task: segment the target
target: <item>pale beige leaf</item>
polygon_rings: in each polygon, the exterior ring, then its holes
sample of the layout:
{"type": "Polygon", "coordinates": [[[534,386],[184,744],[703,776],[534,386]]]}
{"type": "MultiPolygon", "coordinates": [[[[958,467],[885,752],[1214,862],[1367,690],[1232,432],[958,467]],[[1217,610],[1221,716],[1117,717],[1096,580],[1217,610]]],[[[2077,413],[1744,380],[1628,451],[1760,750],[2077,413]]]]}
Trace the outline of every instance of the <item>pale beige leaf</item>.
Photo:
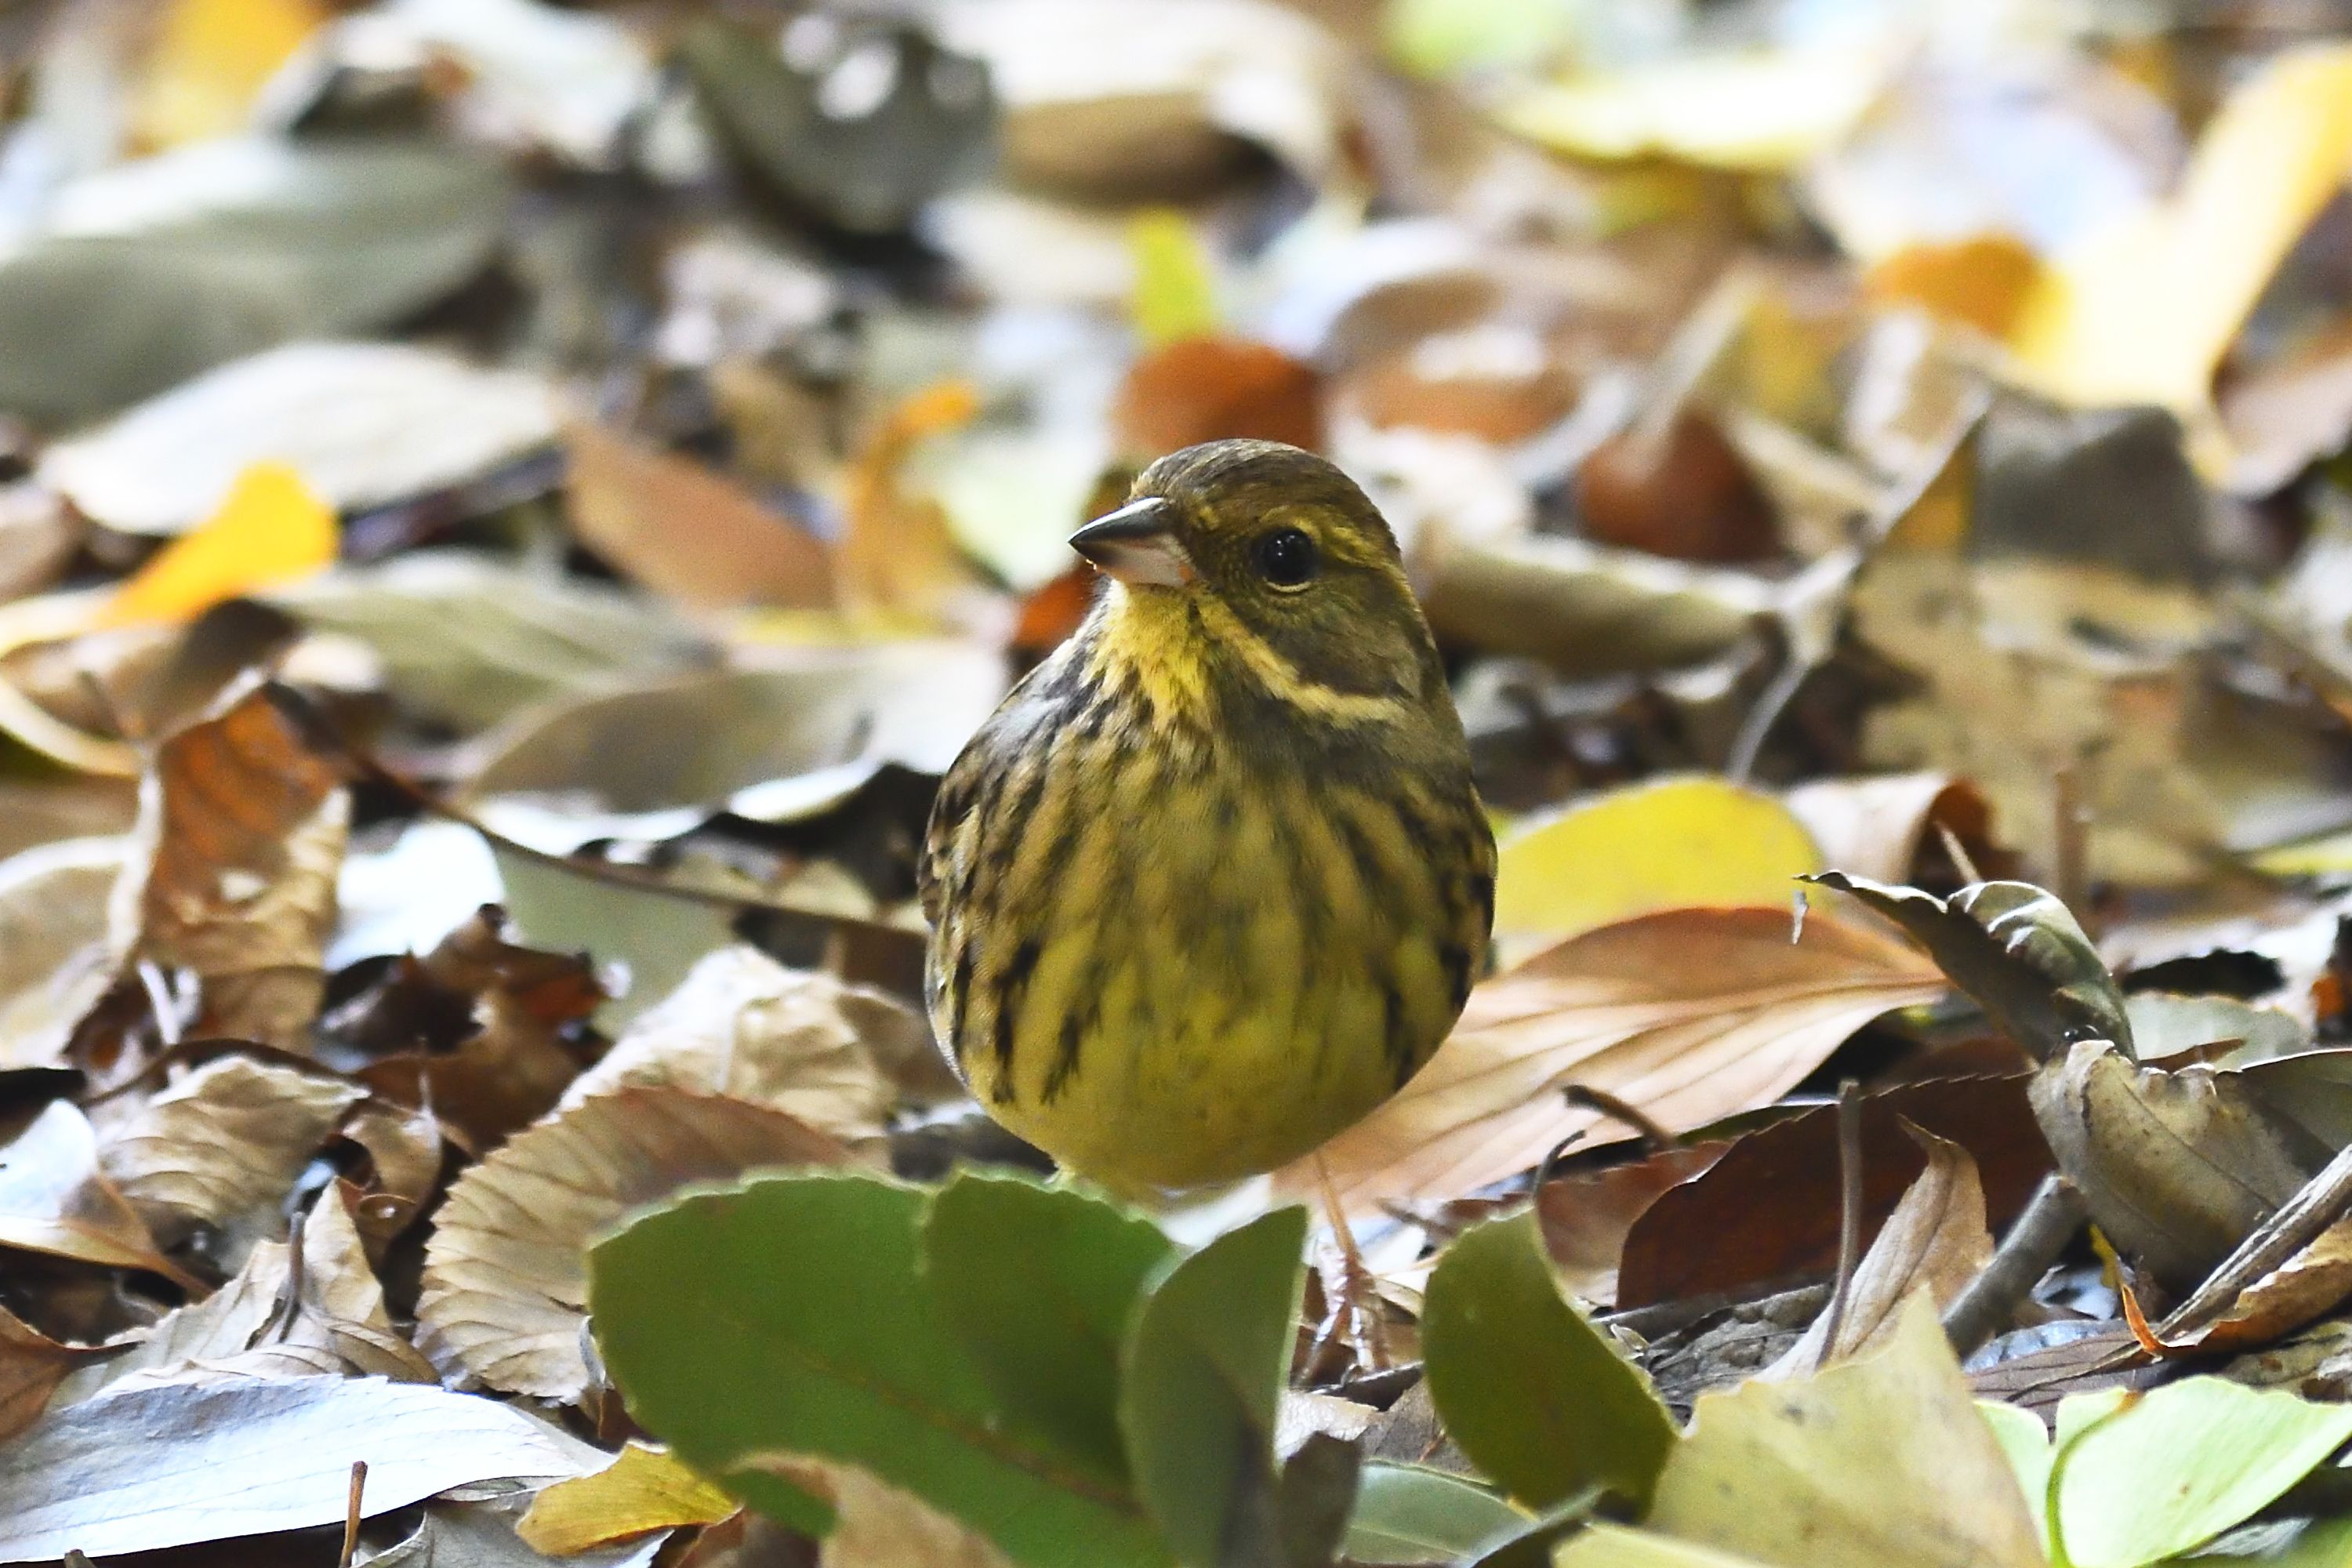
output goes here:
{"type": "Polygon", "coordinates": [[[937,1057],[926,1021],[886,995],[819,973],[790,970],[749,945],[736,945],[705,956],[667,998],[632,1022],[600,1062],[575,1080],[562,1101],[567,1107],[625,1086],[665,1085],[765,1104],[848,1141],[877,1134],[901,1095],[888,1065],[937,1057]]]}
{"type": "Polygon", "coordinates": [[[16,1247],[104,1266],[154,1270],[199,1291],[204,1287],[159,1254],[144,1222],[100,1172],[97,1141],[83,1113],[68,1100],[50,1103],[12,1142],[0,1149],[0,1247],[16,1247]]]}
{"type": "Polygon", "coordinates": [[[286,1244],[268,1240],[255,1245],[238,1273],[207,1300],[169,1313],[139,1342],[114,1359],[73,1375],[58,1399],[60,1406],[110,1390],[185,1380],[316,1375],[383,1376],[404,1382],[438,1382],[436,1371],[394,1329],[348,1208],[354,1193],[340,1182],[316,1202],[304,1223],[299,1298],[287,1300],[294,1281],[286,1244]]]}
{"type": "Polygon", "coordinates": [[[1734,1391],[1700,1395],[1685,1435],[1667,1462],[1646,1526],[1668,1536],[1766,1563],[1822,1568],[2043,1568],[2040,1531],[1990,1427],[1980,1415],[1928,1301],[1914,1295],[1878,1351],[1797,1382],[1751,1382],[1734,1391]]]}
{"type": "MultiPolygon", "coordinates": [[[[1564,1136],[1601,1123],[1599,1113],[1568,1104],[1560,1090],[1580,1084],[1622,1097],[1671,1129],[1686,1129],[1769,1102],[1794,1086],[1861,1026],[1890,1009],[1933,1000],[1945,987],[1932,963],[1893,937],[1853,923],[1809,916],[1801,942],[1791,944],[1790,912],[1775,909],[1696,909],[1651,914],[1581,935],[1476,988],[1454,1033],[1400,1095],[1320,1151],[1344,1204],[1360,1213],[1385,1203],[1450,1199],[1534,1165],[1564,1136]]],[[[1318,1161],[1310,1159],[1276,1174],[1283,1191],[1313,1194],[1318,1161]]]]}
{"type": "Polygon", "coordinates": [[[1996,852],[1990,839],[1990,808],[1979,792],[1967,780],[1932,772],[1825,779],[1801,785],[1786,794],[1785,804],[1820,847],[1822,863],[1851,874],[1889,883],[1909,882],[1921,850],[1936,841],[1938,826],[1954,833],[1982,869],[1990,870],[1996,852]]]}
{"type": "Polygon", "coordinates": [[[48,1066],[60,1055],[75,1025],[105,992],[114,976],[109,947],[108,902],[126,858],[126,841],[119,837],[71,838],[26,849],[0,863],[0,1066],[48,1066]]]}
{"type": "Polygon", "coordinates": [[[50,1414],[0,1450],[0,1562],[45,1562],[78,1549],[100,1558],[238,1536],[340,1524],[347,1509],[348,1479],[355,1461],[369,1466],[362,1511],[375,1517],[451,1489],[493,1480],[570,1477],[600,1466],[604,1456],[545,1422],[497,1401],[373,1378],[300,1377],[283,1379],[194,1379],[117,1391],[50,1414]]]}
{"type": "Polygon", "coordinates": [[[850,1157],[838,1142],[770,1107],[673,1088],[627,1088],[570,1109],[513,1138],[458,1180],[437,1215],[418,1307],[419,1344],[446,1379],[470,1379],[498,1390],[558,1400],[576,1400],[591,1384],[580,1343],[587,1289],[586,1251],[594,1237],[628,1212],[694,1182],[730,1179],[763,1168],[842,1164],[850,1157]]]}
{"type": "Polygon", "coordinates": [[[832,567],[824,545],[797,522],[769,509],[735,480],[688,458],[665,452],[591,423],[575,420],[565,425],[568,514],[583,542],[625,575],[686,605],[720,609],[753,604],[818,609],[832,605],[832,567]]]}
{"type": "Polygon", "coordinates": [[[919,1563],[929,1568],[1015,1568],[1012,1561],[985,1538],[908,1492],[884,1482],[861,1467],[815,1458],[781,1455],[749,1457],[740,1468],[763,1469],[779,1476],[832,1503],[837,1521],[822,1543],[821,1568],[899,1568],[919,1563]]]}
{"type": "Polygon", "coordinates": [[[1896,1330],[1905,1300],[1924,1290],[1940,1310],[1990,1262],[1993,1248],[1980,1174],[1968,1149],[1904,1121],[1901,1126],[1927,1156],[1927,1167],[1904,1195],[1859,1263],[1834,1343],[1829,1342],[1830,1316],[1826,1310],[1763,1376],[1783,1379],[1806,1375],[1881,1348],[1896,1330]]]}
{"type": "Polygon", "coordinates": [[[142,795],[142,838],[155,845],[152,867],[137,887],[135,957],[195,972],[203,985],[197,1031],[302,1050],[323,994],[322,954],[335,919],[335,885],[348,833],[351,798],[331,766],[313,753],[258,687],[249,687],[213,716],[184,728],[161,744],[142,795]]]}
{"type": "Polygon", "coordinates": [[[276,1209],[349,1108],[364,1096],[357,1087],[325,1076],[234,1053],[204,1064],[159,1093],[125,1121],[110,1129],[100,1152],[101,1168],[162,1242],[173,1246],[203,1226],[224,1226],[261,1208],[276,1209]]]}

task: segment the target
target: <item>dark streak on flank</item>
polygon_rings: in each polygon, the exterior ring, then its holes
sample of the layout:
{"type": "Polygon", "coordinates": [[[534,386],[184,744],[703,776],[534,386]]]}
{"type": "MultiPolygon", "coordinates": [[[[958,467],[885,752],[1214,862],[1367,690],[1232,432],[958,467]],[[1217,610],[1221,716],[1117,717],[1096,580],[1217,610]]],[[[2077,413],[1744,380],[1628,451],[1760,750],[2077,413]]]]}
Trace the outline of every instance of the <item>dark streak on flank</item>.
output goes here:
{"type": "Polygon", "coordinates": [[[1075,1076],[1080,1063],[1080,1050],[1086,1036],[1095,1030],[1099,1021],[1100,991],[1103,980],[1098,952],[1089,961],[1077,990],[1083,1000],[1071,1007],[1065,1016],[1058,1036],[1055,1058],[1041,1087],[1041,1103],[1050,1105],[1060,1097],[1075,1076]]]}
{"type": "Polygon", "coordinates": [[[958,942],[951,980],[948,989],[948,1023],[950,1048],[960,1067],[965,1058],[968,1040],[964,1026],[967,1005],[974,963],[971,941],[968,933],[960,933],[963,939],[958,942]]]}
{"type": "Polygon", "coordinates": [[[1049,783],[1049,769],[1034,767],[1021,792],[1007,807],[1002,820],[988,819],[985,826],[989,836],[982,865],[974,871],[975,889],[982,893],[991,912],[1000,908],[1013,867],[1024,847],[1030,820],[1041,802],[1049,783]]]}
{"type": "Polygon", "coordinates": [[[1466,1003],[1471,986],[1470,960],[1468,950],[1460,944],[1448,942],[1440,947],[1438,954],[1440,963],[1447,976],[1452,1007],[1457,1016],[1466,1003]]]}
{"type": "Polygon", "coordinates": [[[1042,944],[1033,938],[1022,941],[996,976],[993,992],[992,1047],[997,1061],[997,1078],[991,1096],[998,1104],[1011,1105],[1017,1097],[1012,1072],[1016,1025],[1026,987],[1042,952],[1042,944]]]}
{"type": "Polygon", "coordinates": [[[1404,1003],[1393,974],[1384,973],[1381,978],[1384,1014],[1384,1044],[1396,1087],[1401,1089],[1412,1076],[1415,1067],[1411,1042],[1406,1028],[1404,1003]]]}
{"type": "Polygon", "coordinates": [[[1469,882],[1472,897],[1479,911],[1478,930],[1482,932],[1491,932],[1493,920],[1495,895],[1495,880],[1491,874],[1481,872],[1473,875],[1469,882]]]}
{"type": "Polygon", "coordinates": [[[1339,834],[1367,900],[1377,905],[1388,885],[1385,872],[1374,846],[1354,813],[1338,806],[1334,807],[1328,819],[1339,834]]]}

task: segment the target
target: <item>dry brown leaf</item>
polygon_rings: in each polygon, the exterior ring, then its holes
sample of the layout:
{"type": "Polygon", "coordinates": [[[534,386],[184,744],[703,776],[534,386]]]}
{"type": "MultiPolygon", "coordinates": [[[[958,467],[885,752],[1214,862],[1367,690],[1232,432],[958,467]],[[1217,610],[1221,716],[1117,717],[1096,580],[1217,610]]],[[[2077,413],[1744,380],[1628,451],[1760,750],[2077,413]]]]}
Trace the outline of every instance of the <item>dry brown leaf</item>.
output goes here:
{"type": "Polygon", "coordinates": [[[775,1110],[735,1100],[669,1088],[629,1088],[574,1107],[516,1137],[459,1179],[437,1215],[418,1307],[419,1343],[447,1379],[467,1379],[502,1391],[562,1401],[578,1400],[592,1382],[579,1342],[586,1300],[586,1250],[594,1237],[626,1213],[692,1182],[728,1179],[770,1166],[841,1165],[851,1158],[840,1143],[775,1110]]]}
{"type": "Polygon", "coordinates": [[[363,1092],[351,1083],[233,1053],[206,1061],[108,1130],[100,1150],[100,1166],[162,1244],[173,1247],[204,1226],[228,1226],[268,1210],[268,1230],[279,1228],[274,1215],[310,1160],[363,1092]]]}
{"type": "Polygon", "coordinates": [[[1350,1211],[1370,1212],[1384,1202],[1444,1201],[1533,1166],[1563,1137],[1600,1123],[1601,1113],[1567,1104],[1560,1091],[1573,1083],[1607,1091],[1638,1107],[1671,1130],[1687,1129],[1768,1102],[1790,1089],[1859,1026],[1889,1009],[1935,999],[1945,986],[1932,963],[1895,939],[1854,923],[1809,917],[1801,942],[1790,943],[1789,911],[1764,908],[1668,910],[1602,928],[1560,944],[1477,988],[1454,1034],[1404,1091],[1308,1160],[1276,1174],[1282,1190],[1312,1194],[1321,1163],[1350,1211]]]}
{"type": "Polygon", "coordinates": [[[568,422],[563,435],[569,459],[566,499],[571,523],[584,543],[626,576],[680,603],[699,608],[727,608],[753,604],[801,608],[827,608],[834,601],[831,563],[824,545],[794,521],[770,510],[735,480],[688,458],[665,452],[584,420],[568,422]]]}
{"type": "Polygon", "coordinates": [[[2269,1110],[2243,1079],[2199,1063],[2175,1069],[2133,1062],[2105,1040],[2084,1040],[2043,1066],[2032,1081],[2034,1110],[2062,1170],[2081,1191],[2093,1217],[2118,1248],[2139,1258],[2168,1289],[2190,1289],[2271,1212],[2294,1196],[2328,1154],[2309,1134],[2269,1110]]]}
{"type": "Polygon", "coordinates": [[[446,1151],[439,1120],[429,1108],[411,1110],[373,1100],[358,1108],[341,1129],[341,1136],[365,1151],[373,1172],[354,1209],[354,1217],[373,1261],[381,1262],[384,1247],[415,1220],[439,1184],[446,1151]]]}
{"type": "Polygon", "coordinates": [[[138,1215],[100,1171],[98,1142],[84,1114],[68,1101],[54,1101],[0,1152],[0,1245],[104,1266],[152,1270],[199,1293],[206,1288],[159,1254],[153,1239],[138,1215]]]}
{"type": "Polygon", "coordinates": [[[747,1458],[740,1468],[769,1471],[831,1503],[836,1521],[823,1542],[819,1561],[823,1568],[898,1568],[918,1563],[929,1568],[1014,1568],[1012,1560],[983,1537],[912,1494],[886,1483],[860,1467],[814,1458],[774,1454],[747,1458]]]}
{"type": "Polygon", "coordinates": [[[98,1348],[60,1343],[30,1326],[5,1309],[0,1307],[0,1442],[16,1435],[38,1416],[59,1384],[75,1366],[105,1352],[98,1348]]]}
{"type": "Polygon", "coordinates": [[[139,889],[136,958],[196,973],[203,989],[197,1032],[302,1050],[324,991],[320,960],[336,915],[335,886],[348,833],[351,798],[333,770],[313,752],[258,687],[248,687],[216,713],[177,732],[160,745],[142,798],[142,837],[155,845],[153,859],[139,889]]]}
{"type": "Polygon", "coordinates": [[[1927,1167],[1904,1196],[1863,1258],[1851,1281],[1848,1303],[1831,1343],[1829,1312],[1818,1316],[1803,1336],[1762,1375],[1781,1379],[1809,1376],[1826,1366],[1873,1352],[1889,1342],[1898,1324],[1904,1301],[1916,1291],[1927,1290],[1940,1311],[1990,1262],[1993,1245],[1988,1224],[1984,1187],[1973,1158],[1964,1147],[1905,1121],[1902,1127],[1927,1156],[1927,1167]]]}
{"type": "Polygon", "coordinates": [[[670,995],[632,1022],[600,1062],[575,1080],[562,1100],[567,1107],[625,1087],[663,1085],[768,1105],[837,1138],[852,1141],[878,1134],[901,1095],[898,1074],[938,1058],[926,1021],[887,996],[820,973],[789,970],[752,947],[738,945],[705,956],[670,995]]]}
{"type": "Polygon", "coordinates": [[[593,968],[584,958],[528,948],[508,941],[504,911],[487,905],[422,959],[401,959],[376,986],[331,1020],[335,1032],[360,1050],[387,1054],[359,1075],[380,1094],[413,1108],[429,1105],[444,1123],[485,1148],[552,1109],[591,1053],[582,1037],[588,1018],[606,996],[593,968]]]}
{"type": "Polygon", "coordinates": [[[1731,1147],[1727,1142],[1712,1142],[1661,1151],[1644,1159],[1589,1174],[1551,1181],[1540,1190],[1536,1205],[1546,1247],[1566,1292],[1598,1306],[1614,1304],[1623,1246],[1635,1223],[1666,1191],[1702,1173],[1731,1147]]]}

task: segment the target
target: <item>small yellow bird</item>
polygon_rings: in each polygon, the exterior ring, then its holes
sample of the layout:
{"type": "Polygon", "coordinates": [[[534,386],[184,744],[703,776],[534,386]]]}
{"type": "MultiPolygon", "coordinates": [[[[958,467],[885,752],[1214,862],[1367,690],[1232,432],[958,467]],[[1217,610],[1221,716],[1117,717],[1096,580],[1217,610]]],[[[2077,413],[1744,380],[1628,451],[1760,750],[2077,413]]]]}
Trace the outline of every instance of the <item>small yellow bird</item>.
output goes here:
{"type": "Polygon", "coordinates": [[[1320,458],[1275,442],[1223,440],[1161,458],[1138,479],[1129,503],[1077,531],[1070,543],[1112,580],[1077,632],[1018,685],[967,746],[943,783],[930,819],[919,884],[931,926],[926,987],[933,1026],[973,1093],[996,1120],[1072,1169],[1119,1190],[1189,1187],[1266,1172],[1310,1152],[1401,1089],[1451,1028],[1486,958],[1496,853],[1439,658],[1386,523],[1358,486],[1320,458]]]}

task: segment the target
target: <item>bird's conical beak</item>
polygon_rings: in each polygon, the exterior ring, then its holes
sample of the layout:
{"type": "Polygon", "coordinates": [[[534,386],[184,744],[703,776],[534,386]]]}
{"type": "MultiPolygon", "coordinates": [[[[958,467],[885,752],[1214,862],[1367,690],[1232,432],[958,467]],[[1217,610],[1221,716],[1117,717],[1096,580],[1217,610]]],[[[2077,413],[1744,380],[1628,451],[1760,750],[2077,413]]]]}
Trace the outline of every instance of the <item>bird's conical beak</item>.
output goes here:
{"type": "Polygon", "coordinates": [[[1197,574],[1176,532],[1178,509],[1164,498],[1144,496],[1080,528],[1068,541],[1072,547],[1096,567],[1129,585],[1182,586],[1195,580],[1197,574]]]}

